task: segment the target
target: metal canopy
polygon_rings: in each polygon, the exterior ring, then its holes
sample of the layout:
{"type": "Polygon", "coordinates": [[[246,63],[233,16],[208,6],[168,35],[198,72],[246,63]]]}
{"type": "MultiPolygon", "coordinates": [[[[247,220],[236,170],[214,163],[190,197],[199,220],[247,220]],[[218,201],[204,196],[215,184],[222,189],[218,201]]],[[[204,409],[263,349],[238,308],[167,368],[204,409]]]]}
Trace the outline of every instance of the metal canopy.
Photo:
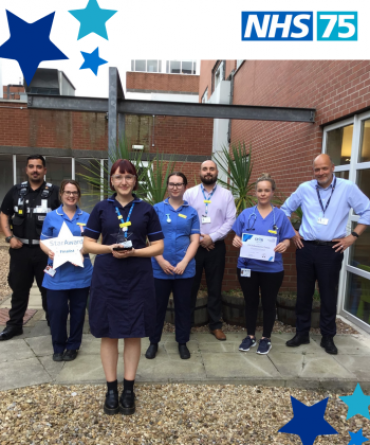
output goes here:
{"type": "Polygon", "coordinates": [[[125,114],[144,115],[160,115],[197,118],[227,119],[292,122],[314,123],[315,109],[311,108],[301,108],[279,107],[232,105],[189,103],[154,101],[129,100],[125,99],[119,74],[117,68],[109,67],[109,99],[65,96],[28,95],[28,108],[33,109],[42,108],[40,109],[108,113],[108,150],[110,155],[115,153],[118,139],[124,136],[125,114]],[[119,137],[117,139],[117,129],[119,137]]]}
{"type": "Polygon", "coordinates": [[[63,96],[58,96],[28,95],[28,107],[56,110],[73,111],[98,112],[109,112],[109,107],[116,108],[119,114],[152,115],[161,115],[182,117],[249,120],[278,121],[291,122],[314,123],[315,113],[315,109],[311,108],[300,108],[234,105],[210,104],[152,101],[134,100],[126,99],[122,100],[117,98],[117,106],[115,106],[114,93],[113,89],[109,99],[63,96]]]}

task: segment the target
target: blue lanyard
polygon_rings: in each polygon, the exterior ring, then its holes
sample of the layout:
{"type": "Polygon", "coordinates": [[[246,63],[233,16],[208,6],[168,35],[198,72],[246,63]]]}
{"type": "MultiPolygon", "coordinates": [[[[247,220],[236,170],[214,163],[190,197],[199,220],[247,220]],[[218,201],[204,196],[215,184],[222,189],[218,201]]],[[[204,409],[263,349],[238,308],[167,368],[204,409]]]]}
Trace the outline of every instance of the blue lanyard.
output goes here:
{"type": "MultiPolygon", "coordinates": [[[[120,222],[119,226],[125,233],[127,230],[127,226],[132,224],[128,224],[130,221],[131,214],[135,205],[134,201],[130,209],[126,222],[120,222]]],[[[123,216],[122,216],[118,207],[115,207],[115,210],[117,214],[119,221],[123,220],[123,216]]]]}
{"type": "MultiPolygon", "coordinates": [[[[210,201],[215,191],[216,191],[217,185],[215,187],[212,192],[207,199],[205,193],[204,189],[203,184],[201,184],[201,188],[204,198],[205,201],[207,201],[207,200],[210,201]]],[[[207,216],[208,212],[208,203],[206,202],[205,211],[205,216],[207,216]]]]}
{"type": "Polygon", "coordinates": [[[316,189],[319,202],[323,213],[323,217],[325,217],[325,213],[330,203],[336,184],[336,177],[334,177],[334,185],[333,183],[331,194],[326,204],[325,208],[324,208],[319,191],[319,189],[318,185],[316,185],[316,189]]]}

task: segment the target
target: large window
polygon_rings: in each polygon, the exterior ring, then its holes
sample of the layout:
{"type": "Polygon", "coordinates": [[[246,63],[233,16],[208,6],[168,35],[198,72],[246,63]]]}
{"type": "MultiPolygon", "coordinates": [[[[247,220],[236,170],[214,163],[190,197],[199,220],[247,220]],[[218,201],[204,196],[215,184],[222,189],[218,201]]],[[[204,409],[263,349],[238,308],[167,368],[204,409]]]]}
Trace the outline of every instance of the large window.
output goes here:
{"type": "Polygon", "coordinates": [[[0,203],[2,202],[6,194],[9,190],[14,184],[13,163],[13,155],[0,155],[0,169],[1,173],[0,178],[0,203]]]}
{"type": "Polygon", "coordinates": [[[196,61],[189,60],[187,61],[181,61],[171,60],[166,62],[166,73],[173,74],[196,74],[196,61]]]}
{"type": "MultiPolygon", "coordinates": [[[[104,196],[103,184],[107,185],[108,177],[107,169],[108,161],[104,160],[65,158],[45,157],[47,170],[46,181],[50,182],[58,187],[63,179],[75,179],[79,182],[82,192],[82,196],[80,205],[83,210],[90,212],[96,203],[108,196],[104,196]],[[94,184],[93,185],[81,175],[96,176],[100,185],[94,184]]],[[[1,203],[5,195],[13,185],[20,183],[27,180],[25,172],[26,163],[28,155],[0,155],[0,170],[2,173],[0,176],[0,201],[1,203]]]]}
{"type": "Polygon", "coordinates": [[[156,73],[161,72],[161,60],[132,60],[131,63],[131,71],[140,72],[149,72],[156,73]]]}
{"type": "MultiPolygon", "coordinates": [[[[363,193],[370,198],[370,113],[367,112],[333,125],[324,128],[323,151],[329,154],[335,165],[335,173],[337,177],[348,179],[356,183],[363,193]]],[[[370,332],[370,226],[345,253],[339,291],[339,306],[344,315],[361,325],[365,329],[370,332]]],[[[347,227],[347,233],[353,230],[360,217],[351,210],[347,227]]]]}

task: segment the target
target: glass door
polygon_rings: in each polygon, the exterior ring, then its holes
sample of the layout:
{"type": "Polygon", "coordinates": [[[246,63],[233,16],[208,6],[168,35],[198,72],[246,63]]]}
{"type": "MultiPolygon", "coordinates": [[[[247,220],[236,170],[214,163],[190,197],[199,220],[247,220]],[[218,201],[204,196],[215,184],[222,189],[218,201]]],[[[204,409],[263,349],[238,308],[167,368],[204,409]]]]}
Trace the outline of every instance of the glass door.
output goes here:
{"type": "MultiPolygon", "coordinates": [[[[366,196],[370,198],[370,113],[366,112],[342,122],[329,126],[324,130],[323,147],[323,152],[328,153],[331,157],[335,165],[335,173],[337,177],[348,179],[355,183],[366,196]]],[[[338,292],[338,312],[365,330],[370,332],[370,226],[365,231],[345,253],[338,292]]],[[[351,209],[347,226],[347,233],[349,233],[356,227],[359,217],[351,209]]]]}

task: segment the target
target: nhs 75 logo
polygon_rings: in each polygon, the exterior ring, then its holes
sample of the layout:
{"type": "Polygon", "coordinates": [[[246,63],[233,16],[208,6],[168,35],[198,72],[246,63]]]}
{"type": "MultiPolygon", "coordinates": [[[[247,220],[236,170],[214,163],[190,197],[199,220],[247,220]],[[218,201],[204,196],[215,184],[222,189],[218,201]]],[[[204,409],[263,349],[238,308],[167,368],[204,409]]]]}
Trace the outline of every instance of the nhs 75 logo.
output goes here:
{"type": "Polygon", "coordinates": [[[265,12],[242,12],[242,40],[257,41],[270,41],[274,40],[281,41],[313,41],[313,12],[265,12]]]}

